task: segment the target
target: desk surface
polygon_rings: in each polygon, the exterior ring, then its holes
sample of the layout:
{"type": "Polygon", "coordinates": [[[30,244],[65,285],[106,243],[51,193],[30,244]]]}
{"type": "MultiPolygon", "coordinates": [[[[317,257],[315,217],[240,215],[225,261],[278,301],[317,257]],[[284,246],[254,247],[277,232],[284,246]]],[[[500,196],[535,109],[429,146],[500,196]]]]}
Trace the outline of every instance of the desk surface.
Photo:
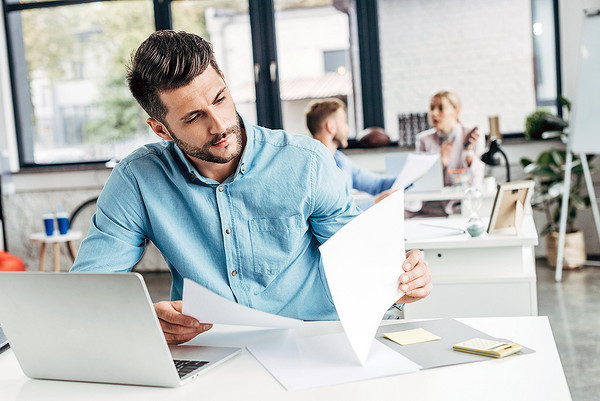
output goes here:
{"type": "MultiPolygon", "coordinates": [[[[460,200],[465,199],[465,192],[468,187],[448,186],[436,191],[413,191],[409,189],[405,191],[405,200],[410,201],[429,201],[452,200],[460,200]]],[[[495,190],[491,192],[482,192],[483,199],[493,199],[495,196],[496,192],[495,190]]]]}
{"type": "MultiPolygon", "coordinates": [[[[449,248],[477,248],[511,246],[534,246],[538,244],[538,238],[537,233],[532,215],[525,215],[523,221],[523,231],[522,235],[510,234],[489,234],[485,233],[478,237],[470,237],[468,233],[456,234],[451,230],[447,230],[451,235],[432,237],[434,238],[421,238],[409,235],[409,230],[418,230],[420,224],[425,224],[466,228],[468,219],[464,217],[434,218],[416,218],[405,220],[405,230],[407,238],[405,245],[407,249],[429,249],[434,248],[438,249],[449,248]]],[[[486,230],[488,223],[488,219],[484,219],[486,230]]]]}
{"type": "MultiPolygon", "coordinates": [[[[294,392],[288,392],[245,350],[237,356],[180,388],[172,389],[38,380],[28,379],[20,369],[14,355],[10,350],[0,355],[0,390],[3,401],[54,400],[133,400],[196,400],[203,398],[214,400],[238,400],[251,399],[274,400],[361,400],[372,399],[376,396],[382,399],[402,398],[424,400],[571,400],[570,394],[547,317],[519,317],[515,318],[467,318],[458,320],[493,336],[510,339],[535,350],[534,354],[426,370],[415,373],[294,392]]],[[[295,331],[252,329],[248,331],[217,329],[202,335],[193,341],[208,345],[230,345],[243,346],[253,343],[272,340],[291,335],[308,336],[342,331],[339,322],[312,322],[295,331]]]]}

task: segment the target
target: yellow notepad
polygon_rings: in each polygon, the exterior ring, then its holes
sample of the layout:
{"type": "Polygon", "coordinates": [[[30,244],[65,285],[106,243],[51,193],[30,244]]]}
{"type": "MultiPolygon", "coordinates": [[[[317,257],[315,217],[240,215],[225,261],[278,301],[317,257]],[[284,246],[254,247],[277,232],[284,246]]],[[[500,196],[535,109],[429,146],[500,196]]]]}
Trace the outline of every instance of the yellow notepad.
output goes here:
{"type": "Polygon", "coordinates": [[[521,350],[522,346],[518,344],[493,340],[477,338],[473,338],[473,339],[455,344],[454,343],[453,349],[458,351],[499,358],[513,354],[521,350]]]}
{"type": "Polygon", "coordinates": [[[414,329],[390,333],[384,333],[384,337],[385,337],[401,345],[406,345],[430,341],[439,340],[442,338],[435,335],[422,328],[414,329]]]}

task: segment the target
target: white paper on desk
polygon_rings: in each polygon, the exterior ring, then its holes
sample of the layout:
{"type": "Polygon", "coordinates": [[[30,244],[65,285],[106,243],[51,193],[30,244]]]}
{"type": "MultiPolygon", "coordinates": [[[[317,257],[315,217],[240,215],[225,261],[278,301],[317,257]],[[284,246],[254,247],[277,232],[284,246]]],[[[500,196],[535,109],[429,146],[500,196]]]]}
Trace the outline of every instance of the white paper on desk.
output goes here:
{"type": "Polygon", "coordinates": [[[391,189],[404,189],[425,175],[432,167],[440,156],[439,154],[423,153],[409,153],[402,169],[398,175],[391,189]]]}
{"type": "Polygon", "coordinates": [[[338,315],[352,348],[361,364],[365,366],[373,339],[384,314],[394,302],[404,295],[399,289],[399,276],[403,273],[402,264],[405,259],[403,220],[404,209],[403,204],[403,191],[399,190],[364,212],[342,228],[320,247],[326,277],[338,315]]]}
{"type": "Polygon", "coordinates": [[[420,366],[378,341],[373,340],[371,355],[366,365],[362,366],[355,364],[352,347],[344,333],[337,333],[312,337],[305,337],[288,339],[276,342],[253,344],[247,347],[249,351],[287,390],[292,391],[321,386],[345,383],[366,379],[414,372],[419,370],[420,366]]]}
{"type": "Polygon", "coordinates": [[[298,328],[303,321],[295,319],[276,315],[253,309],[229,300],[211,291],[191,280],[186,278],[183,287],[183,305],[182,310],[183,314],[193,317],[204,323],[209,323],[266,327],[277,328],[298,328]]]}
{"type": "Polygon", "coordinates": [[[467,220],[462,218],[449,218],[444,220],[438,219],[410,219],[405,222],[405,239],[409,241],[424,240],[443,237],[460,235],[469,237],[466,231],[467,220]]]}

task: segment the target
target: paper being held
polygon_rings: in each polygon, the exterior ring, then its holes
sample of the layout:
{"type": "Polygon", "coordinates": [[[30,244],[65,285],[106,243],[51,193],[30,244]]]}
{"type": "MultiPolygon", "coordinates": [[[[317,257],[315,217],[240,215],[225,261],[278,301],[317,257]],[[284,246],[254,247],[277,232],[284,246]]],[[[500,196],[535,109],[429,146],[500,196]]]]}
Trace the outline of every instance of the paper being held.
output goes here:
{"type": "Polygon", "coordinates": [[[404,223],[403,191],[399,190],[361,214],[341,229],[320,247],[326,277],[338,315],[352,348],[361,364],[365,365],[375,335],[384,314],[393,303],[404,295],[399,289],[399,277],[403,273],[402,264],[405,258],[403,222],[404,223]]]}
{"type": "Polygon", "coordinates": [[[433,166],[439,157],[439,154],[423,153],[410,153],[407,157],[406,161],[402,169],[398,175],[391,189],[404,189],[418,180],[426,174],[433,166]]]}
{"type": "Polygon", "coordinates": [[[191,280],[186,278],[184,279],[183,294],[183,302],[182,313],[195,318],[199,321],[205,323],[210,323],[234,325],[253,326],[276,328],[298,328],[302,322],[301,320],[284,317],[253,309],[229,300],[211,291],[191,280]]]}

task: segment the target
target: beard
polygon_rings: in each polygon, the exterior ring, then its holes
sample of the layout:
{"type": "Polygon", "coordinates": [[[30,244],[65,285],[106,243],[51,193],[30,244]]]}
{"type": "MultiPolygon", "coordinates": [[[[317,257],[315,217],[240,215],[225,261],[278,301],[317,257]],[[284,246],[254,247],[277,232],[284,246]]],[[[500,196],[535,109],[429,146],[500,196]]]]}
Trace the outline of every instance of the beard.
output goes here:
{"type": "Polygon", "coordinates": [[[348,140],[347,137],[343,137],[339,134],[335,136],[333,141],[337,146],[338,148],[343,149],[347,148],[348,144],[348,140]]]}
{"type": "Polygon", "coordinates": [[[175,144],[188,156],[212,163],[224,164],[229,162],[237,157],[241,154],[243,144],[239,116],[236,116],[237,123],[234,125],[227,128],[222,134],[216,135],[213,140],[199,147],[185,142],[180,139],[170,131],[171,136],[175,144]],[[221,156],[211,153],[211,147],[230,134],[235,135],[235,142],[236,150],[229,155],[225,156],[221,156]]]}

